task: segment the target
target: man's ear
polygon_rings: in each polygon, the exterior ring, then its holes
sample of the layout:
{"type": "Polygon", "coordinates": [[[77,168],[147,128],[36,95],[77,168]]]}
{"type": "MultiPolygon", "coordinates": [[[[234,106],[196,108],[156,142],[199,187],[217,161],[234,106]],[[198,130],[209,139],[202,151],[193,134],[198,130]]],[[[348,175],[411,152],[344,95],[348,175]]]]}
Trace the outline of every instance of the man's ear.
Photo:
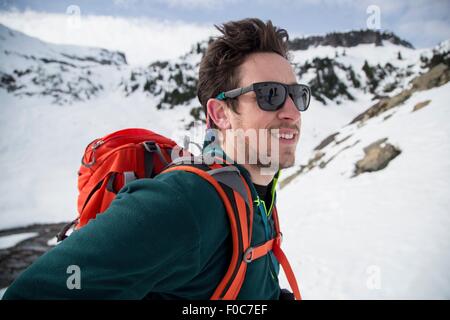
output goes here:
{"type": "Polygon", "coordinates": [[[231,124],[225,108],[227,108],[226,103],[217,99],[210,98],[207,102],[207,111],[209,115],[210,120],[215,123],[215,124],[219,129],[224,130],[229,129],[231,128],[231,124]]]}

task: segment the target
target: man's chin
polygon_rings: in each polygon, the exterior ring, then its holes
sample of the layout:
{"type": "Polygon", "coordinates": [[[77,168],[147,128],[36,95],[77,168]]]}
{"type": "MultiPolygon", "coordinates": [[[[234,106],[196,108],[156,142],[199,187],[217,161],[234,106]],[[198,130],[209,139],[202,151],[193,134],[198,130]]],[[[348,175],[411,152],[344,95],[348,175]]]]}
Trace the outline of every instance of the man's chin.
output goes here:
{"type": "Polygon", "coordinates": [[[280,169],[284,169],[289,168],[294,166],[295,162],[295,158],[293,157],[291,158],[280,162],[280,169]]]}
{"type": "Polygon", "coordinates": [[[280,154],[279,161],[279,168],[282,169],[290,168],[290,167],[294,166],[295,162],[295,148],[294,150],[290,150],[286,152],[280,154]]]}
{"type": "Polygon", "coordinates": [[[285,157],[281,159],[278,159],[281,161],[271,161],[268,163],[264,163],[258,162],[257,167],[261,168],[262,169],[269,169],[271,168],[275,172],[281,169],[284,169],[289,168],[295,165],[295,156],[293,155],[291,156],[285,157]]]}

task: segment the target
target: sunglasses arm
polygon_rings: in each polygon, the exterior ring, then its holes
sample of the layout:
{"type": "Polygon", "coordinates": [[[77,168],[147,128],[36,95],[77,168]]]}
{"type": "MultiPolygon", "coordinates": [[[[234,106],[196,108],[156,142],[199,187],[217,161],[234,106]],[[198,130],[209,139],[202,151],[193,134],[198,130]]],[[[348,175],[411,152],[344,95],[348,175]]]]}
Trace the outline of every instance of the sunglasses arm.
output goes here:
{"type": "Polygon", "coordinates": [[[234,89],[223,93],[223,98],[235,98],[248,92],[253,91],[253,84],[251,85],[246,87],[234,89]]]}

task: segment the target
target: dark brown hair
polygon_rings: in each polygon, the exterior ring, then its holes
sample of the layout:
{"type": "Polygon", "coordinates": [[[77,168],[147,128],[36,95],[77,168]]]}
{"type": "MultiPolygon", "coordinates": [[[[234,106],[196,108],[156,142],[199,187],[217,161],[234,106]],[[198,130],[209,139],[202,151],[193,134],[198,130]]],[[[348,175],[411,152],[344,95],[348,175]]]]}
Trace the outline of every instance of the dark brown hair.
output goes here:
{"type": "MultiPolygon", "coordinates": [[[[249,54],[260,52],[273,52],[278,54],[289,60],[288,53],[288,43],[289,37],[287,31],[273,26],[270,20],[265,23],[259,19],[255,18],[249,18],[241,20],[228,22],[220,26],[214,25],[222,34],[210,43],[200,63],[199,74],[199,79],[197,89],[197,95],[206,116],[207,110],[206,106],[208,99],[216,97],[220,92],[234,89],[238,87],[240,82],[239,68],[249,54]]],[[[237,113],[237,104],[235,99],[230,99],[229,104],[233,111],[237,113]]]]}

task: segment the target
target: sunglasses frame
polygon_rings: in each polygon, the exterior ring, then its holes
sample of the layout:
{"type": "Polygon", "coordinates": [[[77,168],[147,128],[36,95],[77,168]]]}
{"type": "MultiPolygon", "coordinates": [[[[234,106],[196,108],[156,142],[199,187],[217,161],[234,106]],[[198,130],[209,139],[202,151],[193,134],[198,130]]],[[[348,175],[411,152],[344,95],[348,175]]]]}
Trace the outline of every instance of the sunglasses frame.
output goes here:
{"type": "Polygon", "coordinates": [[[293,87],[300,87],[303,91],[305,88],[308,93],[308,100],[304,109],[305,110],[300,110],[298,106],[295,103],[294,98],[293,101],[299,111],[303,112],[307,110],[309,106],[311,98],[311,91],[310,87],[304,84],[300,84],[296,83],[295,84],[287,85],[286,84],[273,81],[262,82],[254,83],[248,86],[244,87],[238,88],[224,92],[222,92],[216,96],[216,99],[224,101],[226,98],[233,99],[238,97],[246,93],[257,90],[259,86],[270,84],[274,84],[279,85],[284,87],[286,93],[283,101],[276,109],[272,110],[268,110],[262,107],[257,96],[257,101],[258,105],[262,110],[267,111],[276,111],[282,108],[285,103],[288,96],[293,92],[291,89],[293,87]]]}

